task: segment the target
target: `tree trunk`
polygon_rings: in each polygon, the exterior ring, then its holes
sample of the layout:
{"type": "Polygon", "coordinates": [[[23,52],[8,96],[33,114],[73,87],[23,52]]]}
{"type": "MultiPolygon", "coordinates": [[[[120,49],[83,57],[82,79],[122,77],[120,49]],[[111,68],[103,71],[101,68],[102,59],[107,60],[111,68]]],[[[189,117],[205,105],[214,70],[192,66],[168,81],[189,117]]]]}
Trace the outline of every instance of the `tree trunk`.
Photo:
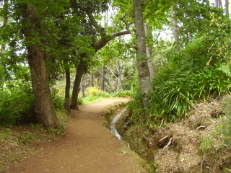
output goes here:
{"type": "Polygon", "coordinates": [[[94,75],[92,71],[91,76],[91,86],[94,87],[94,75]]]}
{"type": "Polygon", "coordinates": [[[219,7],[219,0],[215,0],[215,7],[219,7]]]}
{"type": "Polygon", "coordinates": [[[52,101],[51,94],[49,86],[47,67],[45,60],[45,54],[44,50],[39,43],[35,42],[34,41],[34,36],[38,34],[38,35],[42,37],[42,28],[40,24],[39,14],[38,16],[37,11],[37,10],[35,6],[31,5],[28,4],[25,10],[23,15],[24,19],[24,27],[22,31],[25,36],[25,38],[29,44],[27,45],[28,53],[28,60],[30,68],[32,81],[32,85],[35,97],[36,104],[35,105],[35,111],[38,116],[38,118],[42,123],[48,127],[56,128],[58,125],[58,123],[56,115],[52,101]]]}
{"type": "Polygon", "coordinates": [[[5,11],[5,13],[3,17],[4,17],[3,20],[3,26],[5,26],[8,22],[8,10],[9,6],[8,8],[9,3],[8,5],[8,0],[4,0],[3,8],[5,11]]]}
{"type": "Polygon", "coordinates": [[[83,75],[82,80],[80,86],[81,94],[82,92],[82,97],[85,97],[86,96],[85,92],[85,88],[87,84],[86,83],[86,79],[83,75]]]}
{"type": "Polygon", "coordinates": [[[82,88],[82,97],[86,97],[85,89],[86,85],[84,85],[86,84],[82,85],[81,90],[82,88]]]}
{"type": "Polygon", "coordinates": [[[220,0],[215,0],[215,6],[218,8],[222,8],[222,1],[220,0]]]}
{"type": "Polygon", "coordinates": [[[68,67],[66,67],[65,72],[66,79],[65,94],[65,100],[64,107],[69,113],[70,109],[70,89],[71,85],[70,72],[70,68],[68,67]]]}
{"type": "Polygon", "coordinates": [[[219,0],[219,7],[223,9],[222,0],[219,0]]]}
{"type": "Polygon", "coordinates": [[[101,77],[101,90],[104,91],[105,89],[105,65],[102,66],[101,77]]]}
{"type": "Polygon", "coordinates": [[[177,13],[176,8],[178,7],[174,6],[173,9],[173,14],[172,18],[173,22],[173,33],[175,42],[176,50],[179,50],[180,49],[179,44],[179,29],[177,19],[177,13]]]}
{"type": "Polygon", "coordinates": [[[146,45],[145,37],[144,24],[143,17],[142,4],[141,0],[134,0],[135,18],[136,37],[137,51],[137,70],[138,68],[140,90],[143,96],[144,96],[143,99],[144,107],[147,103],[147,95],[151,90],[152,89],[150,79],[150,75],[148,66],[147,62],[146,45]]]}
{"type": "Polygon", "coordinates": [[[117,63],[117,80],[118,82],[117,87],[117,91],[120,91],[122,88],[122,78],[121,65],[119,60],[117,63]]]}
{"type": "Polygon", "coordinates": [[[78,97],[80,90],[80,86],[82,78],[84,74],[84,64],[81,60],[77,66],[75,78],[74,83],[72,94],[71,103],[71,109],[78,109],[78,97]]]}
{"type": "Polygon", "coordinates": [[[154,66],[152,60],[152,48],[153,42],[152,38],[153,38],[152,32],[152,28],[147,24],[145,24],[146,37],[149,41],[147,43],[147,49],[146,47],[147,56],[148,60],[147,60],[149,72],[150,74],[150,78],[151,80],[154,79],[154,66]]]}
{"type": "Polygon", "coordinates": [[[229,0],[225,0],[225,8],[227,17],[229,17],[229,0]]]}

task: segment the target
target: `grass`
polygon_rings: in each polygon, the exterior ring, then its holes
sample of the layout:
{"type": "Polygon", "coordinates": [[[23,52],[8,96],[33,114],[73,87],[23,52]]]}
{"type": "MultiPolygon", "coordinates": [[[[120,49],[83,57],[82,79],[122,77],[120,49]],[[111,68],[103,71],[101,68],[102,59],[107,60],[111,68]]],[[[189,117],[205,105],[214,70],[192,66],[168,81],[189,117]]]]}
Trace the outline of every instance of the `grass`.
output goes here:
{"type": "Polygon", "coordinates": [[[84,104],[88,104],[93,103],[93,102],[102,100],[106,98],[110,98],[112,96],[102,96],[92,95],[88,95],[90,96],[84,97],[82,99],[84,104]]]}
{"type": "Polygon", "coordinates": [[[203,136],[200,143],[200,150],[202,153],[206,153],[211,150],[211,149],[213,146],[213,138],[210,136],[203,136]]]}

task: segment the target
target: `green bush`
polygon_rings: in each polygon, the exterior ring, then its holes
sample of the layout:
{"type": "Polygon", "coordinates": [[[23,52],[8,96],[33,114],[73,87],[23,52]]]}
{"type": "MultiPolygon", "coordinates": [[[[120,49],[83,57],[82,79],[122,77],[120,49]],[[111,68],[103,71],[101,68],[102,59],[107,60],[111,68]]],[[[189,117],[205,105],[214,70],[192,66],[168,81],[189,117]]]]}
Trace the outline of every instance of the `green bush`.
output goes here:
{"type": "Polygon", "coordinates": [[[142,96],[137,88],[135,93],[134,98],[129,104],[129,108],[131,116],[129,118],[130,124],[135,124],[140,123],[152,128],[160,123],[164,123],[168,121],[174,121],[179,118],[183,118],[192,106],[196,102],[208,99],[210,97],[219,97],[229,92],[231,84],[231,70],[227,57],[230,53],[228,51],[217,54],[218,47],[208,38],[202,38],[195,40],[180,51],[169,50],[171,51],[165,55],[164,59],[166,60],[164,65],[158,67],[155,78],[153,81],[153,90],[149,95],[149,103],[144,108],[142,101],[142,96]]]}
{"type": "Polygon", "coordinates": [[[94,101],[109,97],[111,97],[111,95],[107,92],[103,91],[96,87],[88,87],[87,90],[87,96],[82,98],[82,103],[86,103],[86,104],[94,102],[94,101]]]}
{"type": "Polygon", "coordinates": [[[224,69],[224,64],[227,64],[227,56],[230,52],[223,52],[223,54],[217,54],[218,48],[209,38],[205,37],[193,41],[185,48],[180,51],[173,53],[173,51],[166,55],[167,63],[159,68],[155,78],[153,82],[153,91],[150,96],[150,105],[148,108],[148,112],[156,118],[164,118],[170,120],[174,120],[185,115],[185,114],[192,106],[195,102],[206,99],[212,96],[219,96],[224,94],[228,92],[231,82],[230,67],[224,69]]]}
{"type": "Polygon", "coordinates": [[[82,105],[84,102],[82,97],[79,97],[78,100],[78,105],[82,105]]]}
{"type": "Polygon", "coordinates": [[[34,98],[31,93],[29,93],[21,89],[17,88],[13,89],[15,90],[9,91],[10,90],[5,91],[1,90],[0,93],[0,124],[5,125],[12,125],[17,123],[23,119],[31,113],[33,108],[34,98]]]}
{"type": "MultiPolygon", "coordinates": [[[[25,87],[15,87],[13,88],[5,89],[0,90],[0,124],[3,125],[11,125],[28,123],[35,122],[37,121],[34,110],[34,102],[35,102],[33,94],[31,88],[25,87]]],[[[54,104],[55,109],[58,110],[62,110],[63,108],[63,98],[57,95],[55,91],[52,91],[52,100],[54,104]]]]}
{"type": "Polygon", "coordinates": [[[156,115],[163,117],[173,120],[180,117],[184,116],[185,114],[191,107],[195,101],[202,100],[206,99],[211,96],[217,96],[221,95],[229,91],[230,78],[216,68],[205,68],[198,72],[187,72],[180,74],[176,75],[172,78],[158,85],[154,86],[154,91],[150,98],[150,102],[154,104],[153,111],[156,111],[156,115]]]}
{"type": "Polygon", "coordinates": [[[53,89],[52,92],[52,99],[54,106],[56,110],[63,110],[64,109],[64,105],[63,107],[64,104],[64,101],[63,96],[62,98],[59,94],[58,96],[58,90],[57,89],[53,89]]]}

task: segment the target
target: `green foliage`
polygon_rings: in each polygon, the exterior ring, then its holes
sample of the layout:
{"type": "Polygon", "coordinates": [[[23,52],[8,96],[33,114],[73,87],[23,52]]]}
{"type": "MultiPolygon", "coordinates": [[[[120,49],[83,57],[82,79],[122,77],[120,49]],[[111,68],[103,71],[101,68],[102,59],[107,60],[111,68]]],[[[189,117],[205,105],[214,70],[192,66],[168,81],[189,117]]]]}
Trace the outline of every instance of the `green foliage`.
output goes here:
{"type": "Polygon", "coordinates": [[[94,96],[98,95],[101,91],[100,92],[99,88],[93,87],[88,87],[87,90],[87,94],[90,95],[94,96]]]}
{"type": "Polygon", "coordinates": [[[34,99],[31,93],[29,93],[21,89],[17,88],[15,88],[15,89],[11,91],[9,90],[6,91],[0,90],[0,96],[1,94],[0,101],[0,124],[5,125],[11,124],[15,124],[25,118],[24,116],[28,116],[32,111],[34,99]]]}
{"type": "Polygon", "coordinates": [[[180,117],[184,116],[186,112],[190,109],[193,103],[198,100],[208,99],[207,98],[212,95],[217,96],[221,95],[229,91],[230,78],[223,73],[216,69],[210,68],[206,68],[202,70],[197,72],[187,72],[171,76],[168,80],[155,86],[154,87],[155,93],[154,91],[151,97],[151,103],[155,103],[154,107],[157,112],[157,116],[163,116],[169,119],[173,120],[180,117]]]}
{"type": "MultiPolygon", "coordinates": [[[[35,102],[33,94],[31,89],[25,86],[21,85],[12,88],[8,87],[8,89],[0,90],[0,125],[14,125],[23,123],[27,123],[36,122],[36,115],[34,111],[34,102],[35,102]]],[[[63,110],[63,98],[57,95],[55,91],[53,91],[52,94],[52,99],[56,110],[63,110]]]]}
{"type": "Polygon", "coordinates": [[[154,105],[151,109],[154,113],[156,117],[164,117],[170,120],[174,120],[185,115],[185,114],[191,107],[195,101],[206,99],[211,96],[218,96],[223,94],[229,91],[230,77],[220,69],[222,65],[225,61],[225,52],[219,58],[216,53],[217,48],[215,48],[209,52],[208,51],[213,43],[209,42],[207,38],[202,38],[194,41],[185,48],[180,51],[175,53],[171,52],[171,53],[167,55],[168,63],[163,66],[158,72],[153,82],[154,87],[154,91],[150,97],[150,103],[154,105]]]}
{"type": "Polygon", "coordinates": [[[99,88],[95,87],[88,87],[87,90],[87,96],[85,97],[80,98],[81,101],[82,99],[82,102],[86,104],[94,102],[94,101],[109,97],[110,97],[112,96],[108,93],[104,91],[101,91],[99,88]]]}
{"type": "Polygon", "coordinates": [[[54,106],[56,110],[63,110],[64,108],[63,109],[64,101],[63,96],[62,98],[59,94],[58,96],[58,90],[54,89],[52,91],[52,99],[54,106]]]}
{"type": "Polygon", "coordinates": [[[114,97],[129,97],[133,96],[133,91],[131,90],[120,90],[122,91],[118,91],[112,94],[114,97]]]}
{"type": "Polygon", "coordinates": [[[200,151],[203,153],[207,153],[209,150],[210,152],[210,150],[213,146],[213,138],[210,136],[205,136],[201,139],[200,146],[200,151]]]}

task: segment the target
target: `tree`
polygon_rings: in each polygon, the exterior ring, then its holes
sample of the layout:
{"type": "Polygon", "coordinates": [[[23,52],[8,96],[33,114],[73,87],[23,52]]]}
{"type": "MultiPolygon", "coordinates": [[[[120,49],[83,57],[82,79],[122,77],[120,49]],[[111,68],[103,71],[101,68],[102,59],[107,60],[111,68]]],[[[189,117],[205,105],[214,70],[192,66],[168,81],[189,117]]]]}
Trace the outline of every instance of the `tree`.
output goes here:
{"type": "Polygon", "coordinates": [[[175,5],[172,9],[173,17],[172,15],[173,25],[173,33],[176,46],[176,49],[179,50],[179,39],[180,41],[179,36],[179,30],[177,18],[177,9],[175,8],[177,8],[175,5]]]}
{"type": "Polygon", "coordinates": [[[35,109],[39,119],[43,122],[46,126],[54,128],[58,126],[57,119],[53,104],[51,98],[51,94],[49,86],[49,80],[48,76],[49,76],[46,63],[46,56],[47,54],[41,46],[42,42],[35,42],[35,35],[38,35],[40,38],[44,36],[43,33],[43,29],[41,25],[41,18],[39,14],[38,10],[35,4],[29,2],[24,4],[20,4],[20,9],[22,17],[22,21],[23,25],[22,32],[25,36],[26,44],[27,42],[28,58],[28,62],[30,67],[31,73],[32,85],[35,97],[36,102],[35,109]]]}
{"type": "Polygon", "coordinates": [[[80,54],[80,60],[76,65],[76,73],[74,82],[72,95],[71,102],[71,108],[73,109],[77,109],[78,107],[78,96],[79,94],[81,81],[84,74],[87,73],[93,61],[92,58],[96,53],[98,51],[103,48],[106,44],[115,38],[123,35],[130,34],[130,31],[126,30],[113,33],[108,33],[106,32],[106,28],[101,26],[97,21],[96,18],[102,14],[99,13],[105,12],[108,8],[108,2],[107,0],[103,1],[98,0],[92,1],[91,0],[82,2],[78,2],[74,0],[72,0],[72,8],[76,15],[77,15],[80,11],[83,16],[83,19],[82,24],[84,28],[82,34],[84,36],[88,36],[90,39],[88,47],[85,49],[92,50],[92,51],[89,55],[89,51],[82,51],[80,54]]]}
{"type": "Polygon", "coordinates": [[[147,61],[146,47],[145,34],[143,17],[142,2],[143,1],[138,0],[134,0],[133,6],[134,4],[135,18],[136,37],[137,53],[137,68],[139,76],[139,87],[141,92],[144,97],[143,98],[143,102],[144,106],[147,105],[147,95],[151,90],[152,89],[150,79],[150,74],[147,61]]]}
{"type": "Polygon", "coordinates": [[[226,14],[229,18],[229,3],[230,5],[229,0],[225,0],[225,8],[226,14]]]}
{"type": "Polygon", "coordinates": [[[150,76],[151,81],[154,77],[155,69],[154,71],[154,66],[152,61],[153,49],[152,51],[153,47],[153,39],[152,28],[147,22],[145,25],[145,29],[147,41],[146,52],[147,50],[147,59],[149,60],[147,60],[150,76]]]}

